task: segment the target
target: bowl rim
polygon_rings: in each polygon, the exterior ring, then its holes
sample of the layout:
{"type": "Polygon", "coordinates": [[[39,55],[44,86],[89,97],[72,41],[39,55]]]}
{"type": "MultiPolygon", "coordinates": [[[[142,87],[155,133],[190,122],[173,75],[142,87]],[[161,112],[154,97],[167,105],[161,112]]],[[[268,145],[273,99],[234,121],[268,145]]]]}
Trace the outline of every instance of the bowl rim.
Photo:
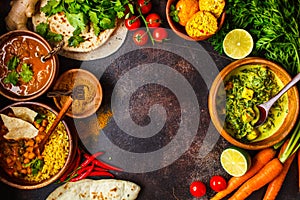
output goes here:
{"type": "MultiPolygon", "coordinates": [[[[96,83],[97,90],[99,93],[99,97],[97,100],[97,104],[93,109],[89,109],[89,110],[81,114],[73,114],[69,112],[66,113],[66,115],[72,118],[85,118],[90,116],[96,112],[99,108],[102,103],[103,96],[103,92],[101,84],[94,74],[86,70],[78,68],[79,69],[71,69],[66,71],[59,76],[56,82],[53,87],[53,89],[54,91],[56,87],[57,88],[61,81],[67,74],[78,73],[84,74],[90,77],[92,81],[96,83]]],[[[53,97],[53,100],[55,104],[58,109],[61,109],[61,105],[59,103],[57,98],[53,97]]]]}
{"type": "MultiPolygon", "coordinates": [[[[211,120],[222,137],[224,137],[227,141],[233,145],[240,147],[244,149],[253,150],[257,150],[265,148],[270,147],[283,140],[290,132],[294,126],[296,124],[299,112],[299,95],[297,87],[292,87],[288,92],[293,94],[296,101],[292,103],[295,108],[296,109],[290,110],[294,113],[288,115],[292,116],[292,115],[296,117],[289,118],[291,119],[288,125],[284,131],[273,140],[269,142],[267,137],[265,140],[251,143],[243,143],[239,141],[233,137],[224,130],[223,126],[218,117],[218,114],[216,109],[216,98],[218,89],[223,82],[224,78],[233,70],[244,65],[251,64],[264,64],[277,70],[276,74],[280,74],[287,79],[283,81],[289,82],[291,79],[291,77],[286,70],[279,65],[273,62],[263,58],[257,57],[248,57],[246,58],[234,61],[229,64],[222,69],[213,82],[209,93],[208,100],[208,107],[211,120]],[[264,141],[268,141],[267,143],[262,142],[264,141]]],[[[290,109],[291,103],[289,103],[289,111],[290,109]]]]}
{"type": "MultiPolygon", "coordinates": [[[[34,184],[24,185],[22,184],[9,181],[6,177],[0,175],[0,181],[14,188],[27,190],[38,189],[46,186],[50,184],[55,182],[59,177],[63,175],[72,162],[75,156],[75,150],[77,147],[77,135],[73,134],[65,120],[61,120],[65,127],[69,138],[69,148],[70,146],[68,157],[67,157],[64,165],[60,171],[56,174],[48,179],[44,180],[41,182],[34,184]]],[[[22,106],[35,105],[40,106],[49,110],[55,114],[57,116],[58,112],[57,112],[50,106],[46,104],[38,102],[33,102],[29,101],[27,102],[15,102],[11,104],[6,106],[0,110],[0,114],[1,113],[9,108],[13,106],[22,106]]]]}
{"type": "MultiPolygon", "coordinates": [[[[170,12],[170,7],[173,3],[177,1],[178,0],[168,0],[166,5],[166,9],[165,9],[167,21],[170,27],[173,31],[177,35],[182,38],[186,40],[193,41],[201,41],[206,40],[213,36],[214,34],[209,35],[205,36],[195,37],[196,38],[191,37],[188,35],[187,34],[183,26],[182,26],[178,23],[173,21],[169,14],[170,12]],[[184,29],[184,32],[181,31],[179,27],[183,27],[181,28],[184,29]]],[[[218,24],[218,28],[216,33],[215,34],[220,30],[223,25],[225,20],[226,13],[225,7],[220,17],[218,19],[217,17],[218,24]]],[[[226,1],[225,2],[226,4],[226,1]]]]}
{"type": "MultiPolygon", "coordinates": [[[[6,89],[2,87],[1,83],[0,90],[0,95],[1,95],[11,100],[19,102],[24,101],[29,101],[39,97],[43,95],[53,84],[59,72],[59,60],[57,55],[55,54],[52,59],[53,59],[53,67],[50,79],[49,78],[48,83],[43,86],[39,91],[29,95],[21,96],[16,95],[8,91],[6,93],[6,89]]],[[[7,32],[0,36],[0,41],[3,39],[8,38],[16,34],[17,36],[22,34],[25,35],[31,36],[38,40],[40,42],[44,44],[49,52],[53,49],[52,48],[49,42],[44,38],[38,34],[32,31],[28,30],[14,30],[7,32]]]]}

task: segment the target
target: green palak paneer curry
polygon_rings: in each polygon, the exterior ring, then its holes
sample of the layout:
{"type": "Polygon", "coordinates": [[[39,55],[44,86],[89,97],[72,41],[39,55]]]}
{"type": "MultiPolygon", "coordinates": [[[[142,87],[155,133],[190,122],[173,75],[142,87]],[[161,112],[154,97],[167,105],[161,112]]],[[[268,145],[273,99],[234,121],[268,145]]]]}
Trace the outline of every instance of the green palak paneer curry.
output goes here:
{"type": "Polygon", "coordinates": [[[235,138],[246,143],[263,140],[276,132],[283,122],[288,112],[288,99],[287,94],[283,95],[271,108],[266,122],[262,125],[256,128],[254,125],[257,121],[259,117],[258,110],[256,106],[267,101],[278,93],[283,86],[284,86],[280,79],[266,66],[260,65],[245,65],[230,73],[225,80],[226,101],[225,110],[226,114],[225,121],[225,129],[235,138]]]}

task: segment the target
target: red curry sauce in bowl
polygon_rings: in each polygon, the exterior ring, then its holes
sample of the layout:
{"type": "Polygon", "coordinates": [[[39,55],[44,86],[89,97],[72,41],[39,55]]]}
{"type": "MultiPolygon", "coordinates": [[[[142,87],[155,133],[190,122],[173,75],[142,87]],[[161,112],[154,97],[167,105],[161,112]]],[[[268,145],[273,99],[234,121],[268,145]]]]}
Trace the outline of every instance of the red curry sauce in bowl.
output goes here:
{"type": "Polygon", "coordinates": [[[47,41],[39,35],[33,32],[25,30],[15,30],[17,31],[12,31],[5,34],[0,37],[0,94],[14,101],[24,101],[33,99],[38,97],[45,93],[52,84],[57,76],[59,64],[56,54],[44,62],[43,56],[45,56],[51,51],[51,47],[47,41]]]}

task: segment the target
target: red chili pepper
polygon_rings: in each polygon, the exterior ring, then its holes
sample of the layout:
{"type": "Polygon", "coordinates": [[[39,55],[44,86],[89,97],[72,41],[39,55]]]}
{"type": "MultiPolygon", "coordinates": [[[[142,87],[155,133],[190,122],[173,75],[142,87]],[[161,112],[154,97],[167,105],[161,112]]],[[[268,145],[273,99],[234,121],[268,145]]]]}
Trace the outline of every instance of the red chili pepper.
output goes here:
{"type": "Polygon", "coordinates": [[[118,171],[123,171],[122,169],[108,164],[96,159],[94,159],[93,162],[95,165],[104,169],[118,171]]]}
{"type": "Polygon", "coordinates": [[[88,165],[94,160],[95,160],[95,158],[103,154],[103,152],[98,152],[96,153],[95,153],[91,155],[84,154],[84,157],[87,159],[79,166],[84,167],[88,165]]]}
{"type": "Polygon", "coordinates": [[[101,167],[94,166],[94,170],[92,171],[108,171],[108,169],[105,169],[101,167]]]}
{"type": "Polygon", "coordinates": [[[87,176],[105,176],[114,177],[114,175],[109,172],[105,171],[93,171],[87,176]]]}
{"type": "Polygon", "coordinates": [[[74,170],[78,168],[81,158],[81,153],[79,149],[77,149],[77,154],[76,154],[74,159],[71,165],[63,175],[62,176],[61,175],[60,182],[64,182],[71,173],[74,170]]]}
{"type": "Polygon", "coordinates": [[[78,176],[74,177],[70,179],[70,182],[73,182],[84,179],[85,178],[91,173],[94,167],[94,164],[92,163],[93,164],[86,169],[87,168],[82,168],[84,169],[83,172],[84,173],[79,174],[78,172],[78,176]]]}

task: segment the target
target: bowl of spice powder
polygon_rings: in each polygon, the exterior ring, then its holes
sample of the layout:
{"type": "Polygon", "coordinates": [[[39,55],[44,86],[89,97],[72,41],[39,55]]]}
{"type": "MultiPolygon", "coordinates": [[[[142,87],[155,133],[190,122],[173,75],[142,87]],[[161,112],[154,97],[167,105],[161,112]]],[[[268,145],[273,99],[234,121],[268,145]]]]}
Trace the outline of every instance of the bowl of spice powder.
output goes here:
{"type": "MultiPolygon", "coordinates": [[[[73,90],[76,86],[83,85],[84,95],[84,99],[78,99],[74,98],[71,106],[66,114],[68,116],[74,118],[84,118],[90,116],[96,112],[99,108],[101,104],[103,95],[101,85],[99,81],[93,74],[86,70],[80,69],[72,69],[63,73],[58,79],[56,83],[53,88],[54,91],[69,91],[73,90]]],[[[55,103],[58,108],[61,109],[63,105],[66,101],[68,97],[67,95],[61,95],[63,96],[53,97],[55,103]]]]}

